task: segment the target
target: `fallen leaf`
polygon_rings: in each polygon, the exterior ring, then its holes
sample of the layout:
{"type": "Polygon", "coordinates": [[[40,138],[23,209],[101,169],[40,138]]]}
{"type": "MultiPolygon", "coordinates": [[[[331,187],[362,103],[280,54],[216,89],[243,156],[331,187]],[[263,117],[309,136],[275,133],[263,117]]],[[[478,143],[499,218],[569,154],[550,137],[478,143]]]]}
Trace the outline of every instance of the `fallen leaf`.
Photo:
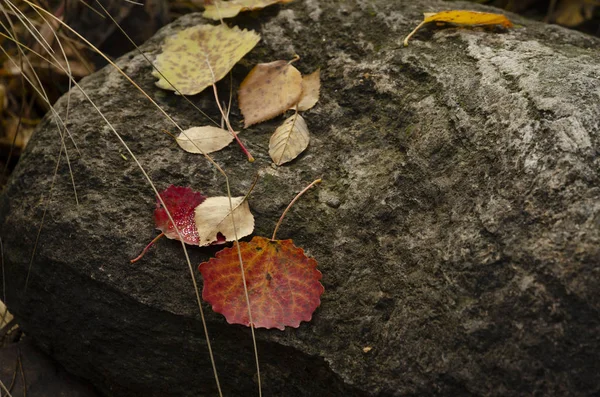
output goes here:
{"type": "MultiPolygon", "coordinates": [[[[199,238],[194,217],[195,215],[195,208],[206,200],[206,197],[188,187],[170,185],[167,189],[159,193],[170,213],[185,243],[195,245],[199,244],[199,238]]],[[[156,208],[154,212],[154,217],[156,228],[162,231],[167,238],[180,240],[173,224],[169,219],[165,210],[157,197],[156,208]]]]}
{"type": "Polygon", "coordinates": [[[220,236],[222,242],[235,240],[235,235],[233,226],[232,217],[235,221],[235,227],[238,239],[251,234],[254,228],[254,217],[250,211],[248,203],[245,197],[232,197],[231,201],[233,212],[230,211],[230,202],[228,197],[210,197],[203,201],[201,205],[197,206],[195,210],[195,222],[199,238],[198,245],[203,246],[209,245],[219,240],[220,236]]]}
{"type": "Polygon", "coordinates": [[[210,126],[203,126],[201,127],[193,127],[182,132],[179,135],[176,139],[176,141],[181,148],[187,152],[198,154],[208,154],[222,149],[230,144],[235,139],[230,132],[221,128],[210,126]]]}
{"type": "Polygon", "coordinates": [[[171,85],[172,83],[183,95],[194,95],[222,79],[240,59],[254,47],[261,38],[255,31],[241,30],[237,27],[230,28],[223,24],[215,25],[202,25],[189,28],[181,31],[175,35],[167,38],[162,47],[162,53],[157,56],[154,64],[164,77],[154,69],[152,72],[153,76],[158,78],[156,85],[161,88],[176,91],[171,85]]]}
{"type": "Polygon", "coordinates": [[[318,69],[309,75],[302,76],[302,91],[300,99],[297,105],[297,109],[300,111],[304,111],[311,108],[318,102],[320,90],[320,69],[318,69]]]}
{"type": "Polygon", "coordinates": [[[500,25],[507,28],[514,26],[504,15],[500,14],[471,11],[457,10],[453,10],[451,11],[444,11],[436,13],[424,13],[424,20],[404,39],[404,46],[408,46],[408,40],[415,34],[417,30],[425,24],[431,22],[444,22],[459,25],[473,26],[490,25],[500,25]]]}
{"type": "MultiPolygon", "coordinates": [[[[302,249],[295,246],[291,240],[271,240],[257,235],[249,242],[239,242],[241,252],[254,327],[283,329],[287,326],[295,328],[299,327],[301,321],[310,321],[313,313],[320,304],[320,297],[325,289],[319,281],[322,277],[321,272],[316,269],[317,263],[315,259],[307,257],[302,249]]],[[[212,305],[213,310],[224,315],[228,323],[250,326],[247,306],[239,263],[237,246],[220,250],[214,258],[198,266],[204,280],[202,298],[212,305]]]]}
{"type": "Polygon", "coordinates": [[[591,1],[581,0],[561,0],[559,3],[558,8],[555,14],[555,22],[561,25],[569,27],[573,27],[593,18],[593,11],[596,6],[600,4],[597,2],[595,3],[591,1]]]}
{"type": "Polygon", "coordinates": [[[243,11],[256,10],[278,3],[286,4],[294,0],[235,0],[225,1],[215,0],[210,3],[212,4],[205,5],[205,10],[202,16],[209,19],[218,20],[225,18],[230,18],[234,17],[243,11]]]}
{"type": "Polygon", "coordinates": [[[238,94],[239,100],[239,106],[245,120],[245,127],[270,119],[283,113],[299,101],[302,91],[302,77],[300,72],[286,60],[281,60],[268,63],[262,63],[255,66],[241,84],[238,94]]]}
{"type": "Polygon", "coordinates": [[[280,165],[294,159],[308,147],[310,138],[308,129],[305,120],[297,113],[284,121],[282,125],[276,129],[275,133],[271,136],[269,144],[269,154],[276,165],[280,165]]]}

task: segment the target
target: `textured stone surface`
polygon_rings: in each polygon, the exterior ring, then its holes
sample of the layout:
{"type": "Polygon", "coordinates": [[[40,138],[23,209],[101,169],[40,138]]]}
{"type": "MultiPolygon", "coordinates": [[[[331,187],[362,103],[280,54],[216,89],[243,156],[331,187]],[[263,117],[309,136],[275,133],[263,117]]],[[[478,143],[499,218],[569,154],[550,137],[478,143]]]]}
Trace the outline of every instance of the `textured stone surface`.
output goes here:
{"type": "MultiPolygon", "coordinates": [[[[268,236],[289,200],[310,181],[322,175],[325,182],[298,202],[279,231],[279,238],[290,238],[318,260],[326,291],[312,321],[292,330],[257,330],[265,396],[588,395],[600,392],[598,377],[600,370],[600,191],[599,168],[600,41],[575,32],[511,17],[520,26],[508,31],[424,28],[405,49],[402,38],[421,18],[421,12],[447,9],[447,3],[431,1],[353,1],[321,2],[305,0],[237,19],[240,26],[258,29],[264,39],[233,71],[237,85],[255,63],[302,56],[296,65],[304,74],[322,67],[322,97],[318,105],[304,115],[313,138],[307,151],[288,166],[273,168],[268,155],[268,138],[283,118],[252,127],[240,135],[258,161],[250,165],[235,145],[213,156],[228,173],[234,195],[245,194],[257,172],[262,175],[249,201],[257,221],[255,234],[268,236]]],[[[72,93],[68,125],[81,155],[67,142],[80,204],[76,207],[66,162],[62,160],[35,255],[27,292],[22,290],[60,146],[56,129],[48,119],[37,132],[0,203],[9,307],[26,331],[68,369],[91,380],[109,396],[215,395],[215,387],[189,275],[179,243],[161,240],[139,264],[128,263],[156,233],[152,225],[153,194],[138,168],[82,95],[72,93]]],[[[105,68],[81,83],[132,149],[160,189],[172,184],[189,185],[207,195],[224,195],[224,180],[205,159],[182,152],[162,129],[176,129],[117,73],[105,68]]],[[[257,393],[249,329],[231,325],[205,307],[224,394],[231,396],[257,393]]],[[[207,122],[178,96],[157,89],[142,56],[133,53],[118,62],[185,128],[207,122]]],[[[142,48],[152,58],[166,35],[202,20],[192,14],[160,32],[142,48]]],[[[211,92],[190,99],[218,119],[211,92]]],[[[189,248],[194,266],[210,257],[217,249],[189,248]]],[[[235,125],[242,125],[238,110],[231,115],[235,125]]],[[[226,99],[228,88],[224,81],[220,94],[226,99]]],[[[56,106],[64,113],[65,97],[56,106]]]]}

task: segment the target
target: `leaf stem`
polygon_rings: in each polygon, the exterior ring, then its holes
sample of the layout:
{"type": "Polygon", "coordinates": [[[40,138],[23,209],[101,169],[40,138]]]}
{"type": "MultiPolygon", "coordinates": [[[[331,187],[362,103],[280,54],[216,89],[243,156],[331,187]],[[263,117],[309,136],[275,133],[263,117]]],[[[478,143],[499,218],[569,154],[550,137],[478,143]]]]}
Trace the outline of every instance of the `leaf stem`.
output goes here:
{"type": "Polygon", "coordinates": [[[312,182],[299,193],[296,196],[290,203],[287,207],[282,214],[275,227],[271,241],[275,241],[277,231],[281,224],[283,219],[289,210],[296,201],[307,191],[312,187],[317,184],[323,181],[319,178],[312,182]]]}
{"type": "Polygon", "coordinates": [[[138,256],[130,261],[131,264],[135,263],[141,259],[151,247],[154,244],[161,238],[164,236],[164,232],[162,232],[151,241],[143,250],[138,256]]]}
{"type": "MultiPolygon", "coordinates": [[[[219,109],[223,118],[224,119],[229,131],[233,136],[246,156],[247,156],[249,162],[254,162],[255,160],[254,158],[239,139],[237,135],[231,126],[229,119],[228,114],[226,115],[219,101],[219,99],[215,80],[215,76],[209,61],[208,62],[208,58],[206,61],[210,71],[213,77],[213,90],[216,102],[219,109]]],[[[229,108],[228,111],[229,114],[229,108]]]]}
{"type": "Polygon", "coordinates": [[[424,20],[411,32],[408,34],[404,40],[403,45],[404,43],[404,47],[406,47],[408,46],[408,42],[411,37],[425,24],[429,22],[424,20]]]}

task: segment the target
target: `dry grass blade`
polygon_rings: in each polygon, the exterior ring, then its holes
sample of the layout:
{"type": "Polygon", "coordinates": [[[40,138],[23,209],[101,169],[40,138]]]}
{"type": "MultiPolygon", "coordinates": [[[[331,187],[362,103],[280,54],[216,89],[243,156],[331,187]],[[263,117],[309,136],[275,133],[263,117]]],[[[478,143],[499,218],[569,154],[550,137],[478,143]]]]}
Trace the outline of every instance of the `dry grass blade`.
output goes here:
{"type": "MultiPolygon", "coordinates": [[[[192,266],[184,243],[182,241],[182,245],[194,287],[197,301],[204,329],[208,350],[220,397],[222,394],[215,363],[209,338],[200,298],[197,284],[192,266]]],[[[136,83],[128,76],[113,62],[89,42],[75,31],[61,21],[57,19],[59,23],[93,48],[98,54],[102,56],[156,107],[159,111],[181,131],[184,132],[179,125],[136,83]]],[[[127,151],[139,168],[163,206],[165,206],[155,186],[136,157],[101,111],[75,81],[74,83],[99,114],[104,121],[127,151]]],[[[205,157],[224,177],[231,209],[233,209],[231,201],[231,191],[227,175],[217,163],[207,154],[203,153],[205,157]]],[[[255,348],[255,354],[257,361],[257,370],[259,377],[259,395],[262,395],[260,383],[260,374],[258,366],[258,357],[254,332],[252,328],[252,336],[255,348]]],[[[50,17],[55,18],[52,14],[28,0],[23,0],[29,5],[39,10],[50,17]]],[[[241,259],[241,254],[238,253],[241,267],[243,268],[243,263],[241,259]]],[[[170,221],[174,223],[170,213],[167,211],[170,221]]],[[[180,232],[176,229],[181,239],[180,232]]],[[[234,238],[238,241],[237,234],[234,238]]]]}

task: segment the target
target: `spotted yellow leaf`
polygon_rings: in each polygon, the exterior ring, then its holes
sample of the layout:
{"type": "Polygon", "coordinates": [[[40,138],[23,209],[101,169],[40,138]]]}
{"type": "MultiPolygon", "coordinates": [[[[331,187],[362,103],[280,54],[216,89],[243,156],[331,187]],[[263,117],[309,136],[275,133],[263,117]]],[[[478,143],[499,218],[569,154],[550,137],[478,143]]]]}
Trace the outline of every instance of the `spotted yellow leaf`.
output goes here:
{"type": "Polygon", "coordinates": [[[230,18],[234,17],[243,11],[245,11],[261,9],[270,5],[278,3],[288,3],[294,0],[231,0],[229,1],[215,0],[210,4],[205,6],[205,10],[203,14],[203,17],[208,19],[219,20],[223,18],[230,18]]]}
{"type": "Polygon", "coordinates": [[[241,30],[237,27],[230,28],[223,24],[215,25],[201,25],[186,29],[173,36],[167,38],[162,47],[162,52],[153,63],[162,75],[155,70],[151,73],[159,79],[155,84],[161,88],[176,91],[173,86],[182,94],[187,95],[197,94],[226,76],[233,66],[258,43],[260,37],[255,31],[241,30]]]}
{"type": "Polygon", "coordinates": [[[500,25],[507,28],[514,26],[504,15],[500,14],[460,10],[452,10],[450,11],[444,11],[436,13],[424,13],[424,20],[404,39],[404,46],[408,46],[408,41],[416,32],[420,28],[425,24],[431,22],[441,22],[450,23],[458,25],[474,26],[489,25],[500,25]]]}
{"type": "Polygon", "coordinates": [[[245,127],[270,119],[284,112],[299,101],[302,91],[302,74],[286,60],[280,60],[268,63],[262,63],[255,66],[241,84],[238,94],[239,106],[245,120],[245,127]]]}

